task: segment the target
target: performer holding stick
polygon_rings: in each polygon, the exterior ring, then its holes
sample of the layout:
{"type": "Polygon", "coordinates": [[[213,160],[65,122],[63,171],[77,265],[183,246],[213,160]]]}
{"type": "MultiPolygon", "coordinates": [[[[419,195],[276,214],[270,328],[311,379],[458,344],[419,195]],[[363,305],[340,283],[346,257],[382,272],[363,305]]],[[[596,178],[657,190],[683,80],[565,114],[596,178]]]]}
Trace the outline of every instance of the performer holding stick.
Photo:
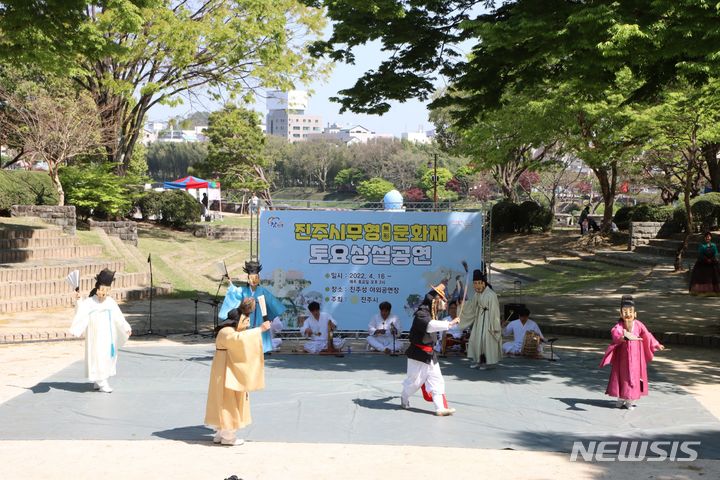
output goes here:
{"type": "Polygon", "coordinates": [[[446,301],[444,284],[433,287],[425,296],[423,301],[414,314],[413,323],[409,332],[410,345],[406,351],[407,359],[407,376],[403,383],[403,388],[401,396],[401,406],[407,410],[410,406],[409,399],[418,389],[422,389],[424,399],[433,402],[438,416],[445,416],[454,414],[456,409],[448,407],[445,391],[445,385],[434,347],[437,340],[437,332],[445,331],[452,326],[457,324],[459,320],[443,321],[437,319],[439,312],[445,309],[446,301]]]}

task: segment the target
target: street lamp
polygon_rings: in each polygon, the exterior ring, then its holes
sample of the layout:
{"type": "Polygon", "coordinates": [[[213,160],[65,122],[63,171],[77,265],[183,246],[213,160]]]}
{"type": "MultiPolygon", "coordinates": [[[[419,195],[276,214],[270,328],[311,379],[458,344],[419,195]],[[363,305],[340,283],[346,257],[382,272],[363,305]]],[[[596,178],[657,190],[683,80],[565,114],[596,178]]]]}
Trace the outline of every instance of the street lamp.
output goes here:
{"type": "Polygon", "coordinates": [[[429,168],[432,166],[433,170],[433,174],[432,178],[433,184],[433,197],[434,211],[438,210],[437,209],[437,203],[438,199],[437,194],[437,184],[438,180],[437,173],[437,154],[434,154],[432,162],[428,161],[427,167],[429,168]]]}

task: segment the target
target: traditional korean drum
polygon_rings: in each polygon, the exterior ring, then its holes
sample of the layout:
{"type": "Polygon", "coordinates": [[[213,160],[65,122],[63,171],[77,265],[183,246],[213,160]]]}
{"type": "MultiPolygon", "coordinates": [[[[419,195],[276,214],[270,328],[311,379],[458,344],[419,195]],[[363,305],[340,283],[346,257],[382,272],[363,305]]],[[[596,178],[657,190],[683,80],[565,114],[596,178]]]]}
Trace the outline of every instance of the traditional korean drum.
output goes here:
{"type": "Polygon", "coordinates": [[[539,358],[540,356],[538,349],[540,342],[540,336],[536,333],[531,331],[527,331],[525,335],[521,352],[522,356],[534,358],[539,358]]]}

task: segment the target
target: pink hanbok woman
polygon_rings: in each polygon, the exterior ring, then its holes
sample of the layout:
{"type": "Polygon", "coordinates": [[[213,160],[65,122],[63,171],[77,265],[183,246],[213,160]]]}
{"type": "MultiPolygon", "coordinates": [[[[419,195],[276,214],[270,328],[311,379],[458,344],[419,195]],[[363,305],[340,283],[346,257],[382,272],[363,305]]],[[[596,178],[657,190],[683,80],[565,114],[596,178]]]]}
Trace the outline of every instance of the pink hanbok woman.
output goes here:
{"type": "Polygon", "coordinates": [[[621,303],[621,318],[611,331],[612,342],[606,351],[600,366],[611,365],[611,371],[606,394],[617,398],[617,408],[635,409],[637,399],[648,394],[647,363],[653,359],[655,350],[664,350],[664,346],[660,344],[642,322],[636,319],[636,314],[633,300],[631,296],[623,296],[621,303]]]}

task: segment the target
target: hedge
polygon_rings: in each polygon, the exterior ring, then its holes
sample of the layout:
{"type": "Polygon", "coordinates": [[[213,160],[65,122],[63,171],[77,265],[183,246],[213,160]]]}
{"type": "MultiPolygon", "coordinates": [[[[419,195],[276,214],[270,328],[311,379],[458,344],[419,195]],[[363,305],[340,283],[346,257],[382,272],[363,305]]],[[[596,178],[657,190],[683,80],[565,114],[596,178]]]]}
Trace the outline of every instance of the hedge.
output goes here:
{"type": "Polygon", "coordinates": [[[12,205],[58,205],[58,193],[51,181],[50,176],[45,172],[33,172],[18,170],[0,170],[0,214],[8,216],[12,205]]]}
{"type": "Polygon", "coordinates": [[[505,200],[494,204],[491,211],[492,221],[492,228],[494,232],[500,232],[511,233],[524,231],[525,232],[531,233],[533,229],[539,228],[545,231],[551,230],[554,217],[551,211],[547,208],[533,201],[526,201],[519,205],[505,200]]]}
{"type": "MultiPolygon", "coordinates": [[[[691,210],[693,214],[693,218],[696,231],[703,231],[710,230],[719,225],[720,215],[720,192],[711,192],[691,199],[691,210]]],[[[672,220],[676,231],[680,232],[684,230],[686,222],[686,214],[684,205],[679,205],[673,212],[672,220]]]]}

